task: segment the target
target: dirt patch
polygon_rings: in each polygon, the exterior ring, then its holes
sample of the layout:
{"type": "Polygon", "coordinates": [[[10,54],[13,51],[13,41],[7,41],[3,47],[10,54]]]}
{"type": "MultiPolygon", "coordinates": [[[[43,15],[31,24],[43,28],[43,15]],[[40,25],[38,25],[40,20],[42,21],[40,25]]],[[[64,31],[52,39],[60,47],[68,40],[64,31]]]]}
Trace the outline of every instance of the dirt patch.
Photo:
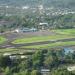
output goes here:
{"type": "Polygon", "coordinates": [[[25,38],[23,37],[28,38],[38,36],[46,36],[53,35],[57,34],[51,31],[43,30],[44,31],[31,32],[19,33],[8,33],[4,34],[4,35],[7,39],[11,41],[12,40],[19,38],[25,38]]]}

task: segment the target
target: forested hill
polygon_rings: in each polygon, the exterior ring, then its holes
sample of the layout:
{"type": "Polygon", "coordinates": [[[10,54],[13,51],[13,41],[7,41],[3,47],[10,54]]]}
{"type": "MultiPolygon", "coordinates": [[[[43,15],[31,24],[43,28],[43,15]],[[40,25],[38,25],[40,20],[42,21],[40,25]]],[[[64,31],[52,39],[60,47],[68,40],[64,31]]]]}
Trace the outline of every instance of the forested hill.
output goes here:
{"type": "Polygon", "coordinates": [[[42,1],[45,6],[49,6],[62,7],[74,8],[75,6],[75,0],[0,0],[0,4],[4,4],[13,5],[19,5],[17,6],[21,5],[19,6],[26,5],[37,5],[39,1],[42,1]]]}

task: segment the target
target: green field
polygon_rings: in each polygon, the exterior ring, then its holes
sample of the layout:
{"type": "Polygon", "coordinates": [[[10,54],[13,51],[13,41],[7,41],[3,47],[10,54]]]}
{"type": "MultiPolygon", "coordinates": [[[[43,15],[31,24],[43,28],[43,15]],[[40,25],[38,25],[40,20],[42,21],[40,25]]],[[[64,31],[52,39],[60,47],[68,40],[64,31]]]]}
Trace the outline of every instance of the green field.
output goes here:
{"type": "Polygon", "coordinates": [[[48,44],[40,45],[28,46],[24,46],[20,48],[34,48],[35,50],[35,48],[39,49],[43,49],[52,48],[60,46],[68,46],[75,45],[75,41],[70,41],[66,42],[59,42],[48,44]]]}
{"type": "Polygon", "coordinates": [[[1,44],[5,41],[7,40],[3,37],[1,35],[0,38],[0,44],[1,44]]]}
{"type": "Polygon", "coordinates": [[[71,35],[75,35],[75,29],[58,29],[56,30],[52,30],[52,31],[60,34],[71,35]]]}
{"type": "Polygon", "coordinates": [[[10,53],[15,53],[28,52],[34,52],[34,50],[28,50],[22,49],[10,48],[6,48],[4,49],[0,49],[0,53],[7,53],[5,52],[10,53]]]}
{"type": "Polygon", "coordinates": [[[11,43],[16,44],[20,44],[27,43],[40,42],[53,40],[65,39],[70,38],[75,38],[75,36],[71,35],[72,36],[68,35],[53,35],[49,36],[45,36],[35,37],[27,38],[17,39],[11,43]]]}
{"type": "Polygon", "coordinates": [[[6,52],[18,50],[19,51],[18,49],[8,48],[4,48],[6,49],[0,49],[0,52],[6,52]]]}
{"type": "MultiPolygon", "coordinates": [[[[59,40],[73,38],[75,38],[75,29],[59,29],[57,30],[51,30],[54,32],[58,33],[58,34],[47,36],[41,36],[35,37],[23,38],[17,39],[11,42],[14,44],[19,44],[32,43],[42,42],[46,41],[50,41],[53,40],[51,41],[56,40],[54,41],[59,40]]],[[[35,49],[35,48],[39,49],[43,49],[52,48],[60,46],[68,46],[75,45],[75,41],[70,41],[64,42],[60,41],[62,42],[58,42],[46,44],[35,45],[27,46],[19,47],[22,48],[30,48],[35,49]]],[[[0,49],[0,52],[6,52],[4,51],[8,52],[10,51],[13,52],[21,52],[21,50],[20,49],[12,48],[8,48],[4,49],[0,49]]],[[[0,43],[3,43],[6,39],[4,37],[0,36],[0,43]]],[[[23,49],[22,51],[24,51],[23,49]]]]}

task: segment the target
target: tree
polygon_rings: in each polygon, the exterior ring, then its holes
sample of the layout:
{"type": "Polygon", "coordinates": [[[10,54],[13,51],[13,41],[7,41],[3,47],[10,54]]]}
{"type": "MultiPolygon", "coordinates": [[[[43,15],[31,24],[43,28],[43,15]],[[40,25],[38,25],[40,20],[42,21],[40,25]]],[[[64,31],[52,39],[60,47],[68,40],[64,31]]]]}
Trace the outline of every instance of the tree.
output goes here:
{"type": "Polygon", "coordinates": [[[30,75],[30,71],[28,70],[26,70],[19,73],[21,75],[30,75]]]}
{"type": "Polygon", "coordinates": [[[11,65],[11,61],[9,57],[7,56],[0,56],[0,66],[2,67],[6,67],[11,65]]]}
{"type": "Polygon", "coordinates": [[[21,61],[19,65],[20,71],[26,71],[24,70],[28,69],[32,67],[32,61],[29,57],[28,59],[21,60],[21,61]]]}
{"type": "Polygon", "coordinates": [[[33,70],[31,73],[31,75],[41,75],[41,73],[37,70],[33,70]]]}
{"type": "Polygon", "coordinates": [[[6,67],[4,73],[4,75],[12,75],[11,71],[9,67],[6,67]]]}
{"type": "Polygon", "coordinates": [[[65,69],[60,69],[60,68],[56,70],[53,70],[51,73],[51,75],[73,75],[73,74],[65,69]]]}
{"type": "Polygon", "coordinates": [[[43,57],[44,59],[43,52],[41,51],[36,51],[34,55],[32,56],[32,60],[34,68],[38,68],[42,66],[43,64],[43,57]]]}
{"type": "Polygon", "coordinates": [[[44,61],[44,65],[49,68],[55,67],[58,66],[58,58],[55,51],[53,50],[49,50],[46,56],[44,61]]]}

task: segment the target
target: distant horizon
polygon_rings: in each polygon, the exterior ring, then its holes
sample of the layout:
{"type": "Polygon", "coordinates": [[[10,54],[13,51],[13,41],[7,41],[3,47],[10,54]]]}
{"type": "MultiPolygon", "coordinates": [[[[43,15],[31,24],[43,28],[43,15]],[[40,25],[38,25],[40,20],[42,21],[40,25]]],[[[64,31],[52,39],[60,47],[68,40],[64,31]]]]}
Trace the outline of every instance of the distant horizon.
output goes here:
{"type": "Polygon", "coordinates": [[[75,5],[75,1],[73,0],[17,0],[19,1],[15,0],[0,0],[0,4],[2,5],[6,5],[17,6],[28,6],[26,5],[30,6],[28,5],[32,6],[36,6],[40,4],[40,3],[44,5],[44,6],[48,6],[48,7],[52,6],[57,7],[69,8],[73,8],[74,10],[75,5]]]}

